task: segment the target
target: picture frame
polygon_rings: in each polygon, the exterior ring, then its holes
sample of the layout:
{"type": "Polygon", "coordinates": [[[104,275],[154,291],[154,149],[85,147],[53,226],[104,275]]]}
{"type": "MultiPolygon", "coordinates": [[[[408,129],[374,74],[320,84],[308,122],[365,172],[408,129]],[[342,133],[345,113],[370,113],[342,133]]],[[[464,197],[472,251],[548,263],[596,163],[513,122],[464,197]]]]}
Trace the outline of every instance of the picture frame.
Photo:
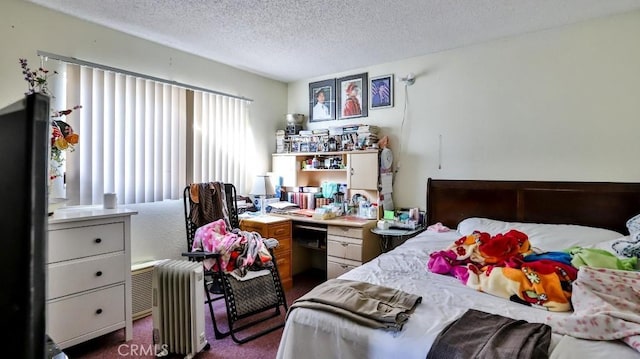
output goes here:
{"type": "Polygon", "coordinates": [[[389,74],[387,75],[378,76],[370,78],[369,87],[369,101],[371,109],[380,109],[394,107],[394,74],[389,74]]]}
{"type": "Polygon", "coordinates": [[[334,78],[325,80],[309,83],[309,121],[314,122],[331,120],[335,120],[336,116],[336,81],[334,78]]]}
{"type": "Polygon", "coordinates": [[[338,119],[346,119],[364,117],[368,117],[368,73],[359,73],[361,74],[351,75],[336,79],[336,99],[338,115],[337,114],[338,119]]]}

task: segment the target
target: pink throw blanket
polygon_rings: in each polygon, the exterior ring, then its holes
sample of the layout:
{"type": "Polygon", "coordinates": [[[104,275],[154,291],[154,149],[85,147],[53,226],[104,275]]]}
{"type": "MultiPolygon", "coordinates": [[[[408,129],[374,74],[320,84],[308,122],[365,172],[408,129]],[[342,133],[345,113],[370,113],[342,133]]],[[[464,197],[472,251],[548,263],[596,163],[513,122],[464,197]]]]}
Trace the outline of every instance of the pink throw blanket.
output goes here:
{"type": "MultiPolygon", "coordinates": [[[[192,251],[201,251],[220,254],[220,260],[223,271],[228,272],[238,270],[240,277],[244,276],[248,268],[252,266],[261,267],[267,265],[273,260],[259,233],[254,232],[240,231],[236,233],[228,231],[223,218],[219,220],[206,224],[196,230],[192,247],[192,251]]],[[[203,263],[207,270],[215,269],[215,259],[205,259],[203,263]]]]}
{"type": "Polygon", "coordinates": [[[557,333],[569,335],[577,338],[601,340],[615,340],[620,339],[628,345],[640,352],[640,272],[595,268],[584,266],[579,269],[577,280],[573,283],[572,298],[574,312],[570,317],[558,318],[548,317],[547,321],[557,333]]]}

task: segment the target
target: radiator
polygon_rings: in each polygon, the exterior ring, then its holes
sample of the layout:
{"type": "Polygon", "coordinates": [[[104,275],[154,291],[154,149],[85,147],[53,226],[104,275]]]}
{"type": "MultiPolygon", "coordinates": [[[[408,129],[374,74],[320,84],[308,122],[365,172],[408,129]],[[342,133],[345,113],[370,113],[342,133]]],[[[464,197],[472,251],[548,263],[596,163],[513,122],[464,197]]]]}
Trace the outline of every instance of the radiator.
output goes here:
{"type": "Polygon", "coordinates": [[[154,260],[135,264],[131,266],[132,296],[132,319],[136,320],[146,316],[151,315],[152,309],[152,279],[154,266],[158,261],[154,260]]]}
{"type": "Polygon", "coordinates": [[[205,334],[204,287],[203,268],[201,263],[182,260],[163,260],[156,264],[153,270],[152,291],[153,343],[159,357],[171,353],[185,355],[186,359],[191,358],[208,345],[205,334]]]}

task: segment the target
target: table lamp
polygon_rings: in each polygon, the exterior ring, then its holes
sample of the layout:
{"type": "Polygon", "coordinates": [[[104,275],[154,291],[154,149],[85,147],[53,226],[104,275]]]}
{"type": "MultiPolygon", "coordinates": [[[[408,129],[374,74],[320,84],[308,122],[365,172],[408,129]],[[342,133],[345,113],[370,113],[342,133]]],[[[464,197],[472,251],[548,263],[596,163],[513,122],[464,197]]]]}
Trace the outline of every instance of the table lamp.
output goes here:
{"type": "Polygon", "coordinates": [[[264,175],[260,175],[255,178],[252,189],[250,194],[256,196],[260,196],[260,212],[263,216],[266,212],[266,208],[265,201],[267,195],[275,195],[274,187],[271,182],[269,176],[264,175]]]}

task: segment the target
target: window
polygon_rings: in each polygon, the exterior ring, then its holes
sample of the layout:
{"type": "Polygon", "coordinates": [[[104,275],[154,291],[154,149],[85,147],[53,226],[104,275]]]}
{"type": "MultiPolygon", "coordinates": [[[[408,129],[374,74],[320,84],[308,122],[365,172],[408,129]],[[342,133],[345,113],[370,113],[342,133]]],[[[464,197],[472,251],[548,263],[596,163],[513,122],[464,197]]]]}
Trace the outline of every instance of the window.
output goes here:
{"type": "Polygon", "coordinates": [[[196,91],[194,95],[193,138],[193,167],[192,178],[193,182],[206,182],[214,179],[225,182],[231,182],[239,189],[246,188],[246,162],[247,144],[248,110],[247,101],[226,96],[201,92],[196,91]]]}
{"type": "Polygon", "coordinates": [[[73,113],[68,120],[80,137],[80,142],[73,153],[68,154],[65,162],[66,194],[70,204],[90,205],[102,203],[104,192],[116,192],[119,203],[130,204],[181,198],[183,187],[188,183],[220,180],[234,183],[237,188],[244,188],[246,179],[244,149],[247,145],[243,140],[247,131],[249,100],[195,90],[167,83],[116,72],[74,64],[65,64],[65,80],[62,103],[67,106],[82,105],[82,109],[73,113]]]}

